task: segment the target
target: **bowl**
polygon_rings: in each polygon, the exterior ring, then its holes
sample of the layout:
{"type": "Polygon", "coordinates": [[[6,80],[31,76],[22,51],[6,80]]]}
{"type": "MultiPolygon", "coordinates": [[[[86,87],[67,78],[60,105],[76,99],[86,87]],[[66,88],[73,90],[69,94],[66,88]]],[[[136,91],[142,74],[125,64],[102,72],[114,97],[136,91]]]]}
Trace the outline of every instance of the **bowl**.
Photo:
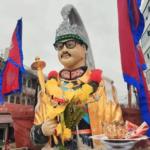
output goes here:
{"type": "Polygon", "coordinates": [[[132,140],[134,141],[130,140],[121,140],[117,139],[113,140],[110,139],[106,140],[100,139],[100,142],[103,143],[104,146],[109,150],[129,150],[133,148],[135,143],[138,142],[136,141],[132,140]]]}

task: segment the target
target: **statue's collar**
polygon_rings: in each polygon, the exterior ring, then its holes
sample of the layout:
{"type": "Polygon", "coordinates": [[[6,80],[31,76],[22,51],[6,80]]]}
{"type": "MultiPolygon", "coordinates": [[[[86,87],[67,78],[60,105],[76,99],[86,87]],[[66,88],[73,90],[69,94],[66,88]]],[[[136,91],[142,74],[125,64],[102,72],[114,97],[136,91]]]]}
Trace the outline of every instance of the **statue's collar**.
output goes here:
{"type": "Polygon", "coordinates": [[[83,83],[87,83],[91,72],[87,66],[83,66],[81,67],[71,71],[70,70],[66,70],[64,69],[60,71],[59,75],[61,79],[68,80],[76,80],[77,79],[83,82],[83,83]]]}

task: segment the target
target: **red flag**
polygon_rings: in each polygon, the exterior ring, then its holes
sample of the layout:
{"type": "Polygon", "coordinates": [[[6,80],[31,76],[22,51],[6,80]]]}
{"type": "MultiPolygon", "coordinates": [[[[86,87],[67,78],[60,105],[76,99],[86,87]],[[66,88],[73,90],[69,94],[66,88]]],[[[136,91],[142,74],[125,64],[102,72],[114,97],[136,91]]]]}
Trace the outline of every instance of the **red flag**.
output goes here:
{"type": "MultiPolygon", "coordinates": [[[[144,120],[150,127],[150,96],[148,90],[148,89],[145,78],[143,72],[147,67],[146,66],[144,58],[143,53],[140,46],[139,45],[139,41],[141,38],[144,28],[144,18],[140,11],[141,0],[118,0],[118,9],[119,29],[119,34],[120,50],[122,67],[123,75],[125,82],[132,85],[138,89],[138,101],[141,112],[143,122],[144,120]]],[[[150,136],[150,128],[147,132],[147,135],[150,136]]]]}
{"type": "Polygon", "coordinates": [[[26,74],[25,70],[23,66],[23,61],[22,44],[22,20],[21,18],[18,22],[14,32],[12,38],[11,46],[9,52],[9,56],[6,62],[5,61],[5,66],[1,74],[0,79],[0,101],[2,105],[4,102],[4,101],[3,97],[15,93],[21,93],[22,89],[22,73],[24,73],[26,74]]]}

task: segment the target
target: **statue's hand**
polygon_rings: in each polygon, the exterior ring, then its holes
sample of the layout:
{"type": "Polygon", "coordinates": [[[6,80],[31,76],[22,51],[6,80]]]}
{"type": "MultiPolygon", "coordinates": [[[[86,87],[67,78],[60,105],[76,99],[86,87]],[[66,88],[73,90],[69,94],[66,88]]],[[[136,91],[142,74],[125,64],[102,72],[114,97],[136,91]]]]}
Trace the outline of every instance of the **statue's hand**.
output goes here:
{"type": "Polygon", "coordinates": [[[41,130],[42,128],[42,132],[45,136],[49,136],[53,135],[54,129],[55,131],[55,127],[57,124],[56,120],[51,120],[48,118],[42,125],[41,130]]]}

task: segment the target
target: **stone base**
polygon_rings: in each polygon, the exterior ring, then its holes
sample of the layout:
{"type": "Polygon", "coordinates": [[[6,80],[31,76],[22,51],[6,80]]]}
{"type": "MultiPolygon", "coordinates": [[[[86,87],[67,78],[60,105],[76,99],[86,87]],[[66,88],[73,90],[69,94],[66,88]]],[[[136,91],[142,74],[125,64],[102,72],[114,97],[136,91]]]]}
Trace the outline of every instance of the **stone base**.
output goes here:
{"type": "Polygon", "coordinates": [[[26,147],[22,147],[24,148],[20,148],[10,149],[11,150],[28,150],[28,148],[26,147]]]}
{"type": "MultiPolygon", "coordinates": [[[[92,149],[92,148],[84,144],[83,143],[81,137],[79,140],[79,149],[78,150],[108,150],[103,146],[101,146],[97,148],[92,149]]],[[[58,150],[60,149],[56,147],[52,148],[48,148],[44,147],[40,150],[58,150]]],[[[66,149],[68,150],[72,150],[72,149],[66,149]]],[[[77,150],[76,148],[74,149],[73,150],[77,150]]]]}

